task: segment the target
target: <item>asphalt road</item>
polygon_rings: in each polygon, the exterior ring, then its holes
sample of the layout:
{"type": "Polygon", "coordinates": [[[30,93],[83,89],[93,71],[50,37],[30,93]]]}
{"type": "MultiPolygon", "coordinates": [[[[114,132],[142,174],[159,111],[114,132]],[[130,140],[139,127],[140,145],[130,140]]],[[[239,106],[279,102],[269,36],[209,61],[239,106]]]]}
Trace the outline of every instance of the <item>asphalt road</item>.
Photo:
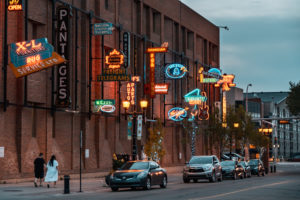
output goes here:
{"type": "Polygon", "coordinates": [[[300,199],[300,163],[280,163],[277,167],[277,173],[270,173],[263,177],[252,176],[251,178],[236,180],[225,179],[222,182],[210,183],[204,180],[197,183],[192,182],[188,184],[183,183],[181,174],[169,174],[169,182],[166,189],[160,189],[158,185],[154,187],[149,192],[141,189],[134,190],[128,189],[122,189],[117,192],[111,192],[110,188],[106,187],[96,179],[92,180],[84,180],[83,192],[79,193],[73,188],[71,194],[62,194],[62,183],[55,188],[33,188],[31,183],[18,184],[12,185],[0,185],[0,199],[57,199],[84,199],[88,200],[99,199],[107,200],[128,199],[133,199],[137,200],[141,199],[146,200],[182,200],[203,200],[209,199],[230,200],[234,199],[257,200],[262,199],[266,200],[281,199],[287,200],[290,199],[300,199]]]}

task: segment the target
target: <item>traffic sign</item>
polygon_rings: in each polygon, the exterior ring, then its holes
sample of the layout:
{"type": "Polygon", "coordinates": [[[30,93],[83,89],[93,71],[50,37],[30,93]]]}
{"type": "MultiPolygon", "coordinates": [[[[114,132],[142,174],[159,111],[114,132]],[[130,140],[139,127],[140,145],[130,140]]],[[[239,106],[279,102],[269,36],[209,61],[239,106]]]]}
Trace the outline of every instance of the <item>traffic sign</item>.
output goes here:
{"type": "Polygon", "coordinates": [[[108,35],[112,34],[113,27],[112,23],[97,23],[95,24],[94,25],[94,35],[108,35]]]}

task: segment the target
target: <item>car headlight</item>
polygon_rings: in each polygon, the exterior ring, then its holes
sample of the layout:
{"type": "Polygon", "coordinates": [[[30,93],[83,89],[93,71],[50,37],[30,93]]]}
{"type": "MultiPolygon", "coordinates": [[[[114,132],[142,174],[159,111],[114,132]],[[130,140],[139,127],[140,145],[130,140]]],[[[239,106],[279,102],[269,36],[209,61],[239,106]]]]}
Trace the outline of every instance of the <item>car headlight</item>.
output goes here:
{"type": "Polygon", "coordinates": [[[114,174],[113,173],[110,175],[110,179],[113,179],[114,178],[114,174]]]}
{"type": "Polygon", "coordinates": [[[142,172],[137,175],[138,176],[136,177],[140,179],[146,177],[148,173],[145,171],[142,172]]]}
{"type": "Polygon", "coordinates": [[[206,171],[210,171],[212,168],[212,166],[208,166],[203,168],[205,172],[206,171]]]}
{"type": "Polygon", "coordinates": [[[189,169],[189,167],[185,166],[184,165],[183,171],[188,171],[189,169]]]}

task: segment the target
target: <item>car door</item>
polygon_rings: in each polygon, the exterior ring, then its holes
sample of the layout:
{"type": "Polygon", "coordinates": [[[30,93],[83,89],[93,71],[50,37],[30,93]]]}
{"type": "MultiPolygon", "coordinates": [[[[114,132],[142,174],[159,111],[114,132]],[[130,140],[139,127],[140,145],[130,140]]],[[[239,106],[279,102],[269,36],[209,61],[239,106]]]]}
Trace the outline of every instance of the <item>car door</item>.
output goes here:
{"type": "Polygon", "coordinates": [[[158,177],[158,165],[156,165],[156,163],[151,161],[150,163],[150,167],[151,183],[153,185],[158,184],[158,179],[157,181],[158,177]]]}
{"type": "Polygon", "coordinates": [[[221,168],[220,163],[217,157],[214,156],[213,159],[213,163],[215,171],[217,177],[220,177],[222,172],[221,168]]]}

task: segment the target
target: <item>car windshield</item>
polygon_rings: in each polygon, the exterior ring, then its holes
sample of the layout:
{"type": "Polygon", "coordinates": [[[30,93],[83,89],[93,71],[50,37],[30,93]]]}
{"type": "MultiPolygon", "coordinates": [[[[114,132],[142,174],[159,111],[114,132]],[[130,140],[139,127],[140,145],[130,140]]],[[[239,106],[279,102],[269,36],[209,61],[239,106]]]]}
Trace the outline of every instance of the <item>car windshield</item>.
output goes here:
{"type": "Polygon", "coordinates": [[[257,165],[258,164],[258,160],[250,160],[249,163],[249,165],[257,165]]]}
{"type": "Polygon", "coordinates": [[[212,157],[192,157],[189,163],[190,164],[211,164],[212,162],[212,157]]]}
{"type": "Polygon", "coordinates": [[[147,162],[128,162],[124,164],[121,168],[121,170],[141,170],[148,169],[149,167],[149,163],[147,162]]]}
{"type": "Polygon", "coordinates": [[[235,161],[223,161],[222,163],[221,161],[221,166],[234,166],[235,165],[235,161]]]}

